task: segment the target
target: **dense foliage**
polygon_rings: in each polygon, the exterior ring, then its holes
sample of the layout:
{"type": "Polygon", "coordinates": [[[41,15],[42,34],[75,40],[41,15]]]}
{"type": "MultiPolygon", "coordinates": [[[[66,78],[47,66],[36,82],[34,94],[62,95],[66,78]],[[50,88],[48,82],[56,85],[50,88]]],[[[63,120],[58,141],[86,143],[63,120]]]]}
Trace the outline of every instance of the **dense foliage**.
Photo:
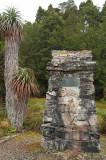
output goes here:
{"type": "Polygon", "coordinates": [[[98,67],[94,77],[95,81],[94,82],[96,90],[96,96],[98,97],[103,96],[103,90],[106,86],[105,87],[106,75],[106,52],[105,54],[106,47],[105,43],[106,43],[106,6],[106,2],[101,10],[93,4],[92,0],[88,0],[81,3],[78,9],[73,0],[69,0],[60,4],[58,8],[53,8],[51,4],[46,11],[41,7],[39,7],[34,23],[26,22],[24,26],[23,39],[22,43],[21,43],[19,56],[20,60],[20,67],[27,67],[33,69],[40,86],[41,95],[44,96],[47,89],[48,74],[46,68],[47,62],[51,60],[51,50],[85,50],[85,49],[93,51],[93,58],[97,61],[98,67]]]}

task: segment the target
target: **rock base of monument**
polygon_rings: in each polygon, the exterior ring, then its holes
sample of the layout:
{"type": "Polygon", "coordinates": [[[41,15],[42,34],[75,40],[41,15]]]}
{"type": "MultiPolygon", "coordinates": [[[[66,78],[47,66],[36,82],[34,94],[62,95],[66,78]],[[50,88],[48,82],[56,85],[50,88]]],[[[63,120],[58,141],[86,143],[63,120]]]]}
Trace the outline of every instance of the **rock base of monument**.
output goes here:
{"type": "Polygon", "coordinates": [[[53,51],[53,57],[52,61],[48,63],[47,68],[50,74],[50,78],[48,84],[48,91],[46,95],[46,109],[44,113],[43,122],[41,129],[43,135],[41,145],[42,149],[46,151],[50,150],[53,151],[62,151],[67,149],[74,150],[81,152],[92,152],[94,153],[99,152],[100,148],[99,143],[99,132],[97,124],[96,109],[94,98],[95,92],[93,82],[93,72],[96,68],[96,63],[92,59],[92,55],[90,51],[73,52],[61,51],[53,51]]]}

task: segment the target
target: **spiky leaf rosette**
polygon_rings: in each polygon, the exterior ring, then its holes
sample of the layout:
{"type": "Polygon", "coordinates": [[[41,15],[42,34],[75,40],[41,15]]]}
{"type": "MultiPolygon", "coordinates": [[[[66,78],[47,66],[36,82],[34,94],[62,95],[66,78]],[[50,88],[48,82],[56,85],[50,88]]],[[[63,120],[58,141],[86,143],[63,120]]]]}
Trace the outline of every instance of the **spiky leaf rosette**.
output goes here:
{"type": "Polygon", "coordinates": [[[14,34],[15,40],[19,40],[21,37],[21,33],[23,26],[21,15],[19,11],[17,11],[17,9],[13,7],[14,8],[9,8],[3,12],[3,13],[0,18],[0,30],[4,32],[5,34],[5,39],[8,35],[9,38],[9,36],[13,36],[14,34]]]}
{"type": "Polygon", "coordinates": [[[32,92],[35,96],[39,96],[40,94],[39,88],[36,78],[35,78],[33,70],[28,68],[20,68],[14,75],[12,78],[12,80],[10,82],[14,89],[14,93],[18,96],[22,97],[25,96],[30,96],[32,92]]]}

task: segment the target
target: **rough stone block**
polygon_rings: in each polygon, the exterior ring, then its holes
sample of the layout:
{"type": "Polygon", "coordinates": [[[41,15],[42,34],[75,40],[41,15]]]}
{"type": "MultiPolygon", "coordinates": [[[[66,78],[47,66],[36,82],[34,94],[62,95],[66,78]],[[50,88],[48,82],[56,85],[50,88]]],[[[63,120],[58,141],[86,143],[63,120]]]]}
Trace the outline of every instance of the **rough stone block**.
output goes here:
{"type": "Polygon", "coordinates": [[[51,96],[47,94],[46,95],[46,99],[49,100],[51,99],[51,96]]]}
{"type": "Polygon", "coordinates": [[[65,132],[60,131],[56,131],[55,134],[57,138],[60,138],[65,139],[65,132]]]}
{"type": "Polygon", "coordinates": [[[68,105],[61,105],[61,103],[58,107],[60,112],[62,113],[67,112],[65,113],[70,113],[70,106],[68,105]]]}
{"type": "MultiPolygon", "coordinates": [[[[92,132],[90,133],[92,141],[99,140],[100,139],[100,135],[97,133],[92,132]]],[[[97,144],[97,141],[96,142],[97,144]]]]}
{"type": "Polygon", "coordinates": [[[78,140],[76,141],[80,140],[80,134],[81,136],[80,132],[76,131],[73,131],[73,140],[78,140]]]}
{"type": "Polygon", "coordinates": [[[57,96],[57,92],[53,91],[49,92],[48,90],[47,94],[53,96],[57,96]]]}
{"type": "Polygon", "coordinates": [[[83,121],[87,120],[87,114],[78,114],[77,117],[78,122],[79,121],[83,121]]]}
{"type": "Polygon", "coordinates": [[[73,130],[68,130],[70,131],[66,131],[65,134],[65,139],[70,142],[71,141],[73,140],[73,130]]]}
{"type": "Polygon", "coordinates": [[[77,126],[76,127],[75,126],[76,130],[80,131],[84,131],[83,132],[88,130],[88,126],[82,126],[84,125],[80,126],[81,125],[77,126]]]}
{"type": "Polygon", "coordinates": [[[53,122],[53,118],[45,116],[44,115],[43,122],[46,123],[52,123],[53,122]]]}
{"type": "Polygon", "coordinates": [[[41,144],[41,149],[45,152],[47,152],[48,151],[48,147],[47,142],[44,137],[42,137],[41,144]]]}
{"type": "Polygon", "coordinates": [[[54,139],[55,137],[55,128],[54,128],[50,126],[51,127],[42,127],[43,131],[42,129],[42,135],[45,137],[49,137],[47,138],[54,139]]]}
{"type": "Polygon", "coordinates": [[[94,113],[94,115],[91,115],[89,118],[89,124],[92,126],[96,126],[97,124],[97,117],[94,113]]]}
{"type": "Polygon", "coordinates": [[[81,136],[81,140],[84,141],[90,141],[91,140],[89,132],[80,132],[81,136]]]}
{"type": "Polygon", "coordinates": [[[74,104],[73,98],[71,97],[66,96],[63,98],[64,97],[59,97],[58,100],[58,104],[66,104],[66,105],[71,103],[74,104]]]}
{"type": "Polygon", "coordinates": [[[69,88],[71,87],[67,87],[66,90],[66,94],[69,95],[74,96],[78,96],[79,94],[79,89],[74,87],[69,88]]]}
{"type": "Polygon", "coordinates": [[[74,105],[70,104],[72,105],[67,105],[71,108],[68,109],[70,109],[70,113],[74,113],[75,114],[76,113],[76,109],[74,105]]]}
{"type": "Polygon", "coordinates": [[[86,121],[77,121],[73,123],[78,126],[84,125],[82,126],[88,126],[90,124],[86,121]]]}
{"type": "MultiPolygon", "coordinates": [[[[64,126],[66,126],[70,124],[71,122],[71,116],[70,118],[69,114],[66,113],[62,113],[61,115],[64,126]]],[[[73,118],[74,118],[74,117],[73,116],[73,118]]]]}
{"type": "Polygon", "coordinates": [[[57,100],[55,100],[49,99],[51,100],[46,100],[46,105],[48,106],[52,106],[57,104],[57,100]]]}
{"type": "Polygon", "coordinates": [[[62,97],[66,96],[66,89],[64,88],[59,88],[59,96],[62,97]]]}
{"type": "Polygon", "coordinates": [[[54,141],[55,150],[60,151],[66,150],[67,148],[67,141],[65,140],[59,139],[61,140],[58,140],[54,141]]]}
{"type": "Polygon", "coordinates": [[[92,125],[88,126],[89,133],[90,132],[99,133],[100,131],[99,127],[97,125],[95,126],[90,126],[92,125]]]}

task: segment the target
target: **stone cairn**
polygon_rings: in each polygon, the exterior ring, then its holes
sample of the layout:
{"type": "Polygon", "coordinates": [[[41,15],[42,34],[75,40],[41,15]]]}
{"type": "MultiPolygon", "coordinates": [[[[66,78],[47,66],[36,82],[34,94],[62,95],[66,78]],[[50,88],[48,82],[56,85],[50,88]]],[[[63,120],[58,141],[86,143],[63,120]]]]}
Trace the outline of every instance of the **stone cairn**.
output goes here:
{"type": "Polygon", "coordinates": [[[82,152],[99,152],[100,148],[99,144],[99,140],[100,136],[99,137],[98,131],[96,111],[96,106],[94,100],[95,92],[93,82],[93,72],[96,68],[96,62],[92,61],[92,52],[86,50],[82,51],[52,51],[53,60],[47,64],[47,70],[49,71],[50,77],[48,84],[48,91],[46,95],[46,109],[44,112],[43,123],[41,129],[42,135],[42,139],[41,146],[44,151],[62,151],[67,149],[74,150],[82,152]]]}

